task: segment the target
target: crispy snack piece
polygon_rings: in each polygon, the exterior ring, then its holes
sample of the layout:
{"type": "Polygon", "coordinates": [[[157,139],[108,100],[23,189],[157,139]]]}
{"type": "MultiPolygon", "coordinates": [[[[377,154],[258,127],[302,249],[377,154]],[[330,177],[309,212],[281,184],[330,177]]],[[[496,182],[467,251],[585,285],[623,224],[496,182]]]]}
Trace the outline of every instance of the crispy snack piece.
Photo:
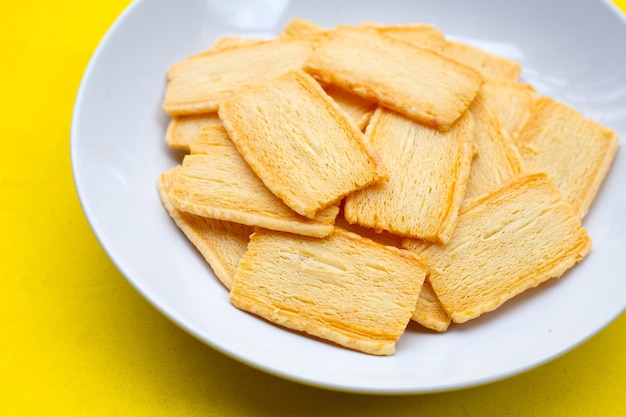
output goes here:
{"type": "Polygon", "coordinates": [[[589,119],[585,120],[582,115],[575,110],[550,98],[542,97],[537,102],[527,123],[515,142],[518,147],[526,168],[531,172],[540,170],[546,172],[556,184],[566,201],[570,203],[579,217],[584,217],[595,197],[610,167],[618,146],[618,136],[615,132],[589,119]]]}
{"type": "Polygon", "coordinates": [[[461,323],[493,310],[514,296],[551,278],[560,276],[588,253],[592,243],[569,204],[563,201],[557,188],[545,173],[540,173],[518,178],[502,188],[477,199],[466,201],[461,209],[456,230],[448,245],[428,244],[408,239],[402,245],[424,257],[429,267],[430,281],[445,310],[449,313],[453,322],[461,323]]]}
{"type": "Polygon", "coordinates": [[[169,197],[169,193],[173,185],[173,181],[181,167],[176,167],[159,176],[158,190],[164,206],[176,224],[198,250],[211,267],[217,277],[227,289],[231,290],[236,269],[247,248],[249,237],[255,229],[250,226],[202,217],[178,210],[172,204],[169,197]]]}
{"type": "Polygon", "coordinates": [[[220,103],[239,89],[245,89],[295,69],[300,69],[312,52],[314,44],[310,41],[302,41],[284,42],[277,40],[208,52],[174,64],[168,71],[168,81],[163,108],[166,113],[173,115],[208,113],[217,111],[220,103]]]}
{"type": "Polygon", "coordinates": [[[240,263],[230,295],[231,301],[236,307],[255,314],[277,324],[329,340],[346,347],[376,355],[390,355],[394,353],[396,341],[400,338],[411,317],[426,273],[426,266],[420,257],[405,250],[384,246],[336,227],[333,234],[323,239],[305,238],[259,229],[252,235],[247,251],[240,263]]]}
{"type": "Polygon", "coordinates": [[[366,147],[362,132],[353,124],[313,78],[301,71],[295,71],[269,81],[265,85],[242,92],[223,102],[218,112],[230,137],[245,160],[268,188],[296,212],[307,217],[314,217],[319,210],[337,202],[347,194],[376,182],[381,178],[380,169],[375,153],[366,147]]]}
{"type": "Polygon", "coordinates": [[[292,211],[278,198],[269,191],[241,157],[221,126],[217,125],[210,125],[205,127],[198,140],[191,145],[192,154],[185,156],[182,167],[178,171],[169,195],[173,206],[180,210],[201,216],[309,236],[322,237],[332,233],[334,220],[339,210],[338,206],[332,206],[320,211],[314,219],[305,218],[292,211]]]}
{"type": "Polygon", "coordinates": [[[172,148],[189,151],[189,146],[200,134],[204,126],[208,124],[222,124],[216,113],[209,113],[207,114],[203,114],[188,116],[177,116],[172,118],[167,129],[165,138],[168,145],[172,148]]]}
{"type": "Polygon", "coordinates": [[[474,129],[474,144],[476,155],[472,162],[470,175],[466,190],[465,199],[474,198],[500,187],[515,177],[521,175],[523,170],[521,158],[516,148],[506,140],[502,132],[502,128],[496,114],[491,106],[489,106],[481,88],[476,98],[468,110],[473,116],[475,122],[474,129]]]}
{"type": "Polygon", "coordinates": [[[503,135],[509,143],[513,143],[519,134],[530,115],[532,109],[538,97],[534,88],[529,84],[523,84],[516,82],[494,79],[485,81],[482,87],[480,93],[483,99],[495,114],[500,123],[503,135]]]}
{"type": "Polygon", "coordinates": [[[439,332],[443,332],[448,329],[451,323],[450,317],[444,309],[431,284],[427,274],[420,292],[416,306],[411,319],[423,326],[429,329],[439,332]]]}
{"type": "Polygon", "coordinates": [[[382,35],[369,28],[342,27],[330,33],[304,65],[305,70],[324,83],[333,84],[367,99],[373,100],[382,105],[432,127],[446,131],[457,120],[470,104],[479,88],[482,81],[481,75],[468,66],[456,62],[434,52],[416,47],[407,42],[382,35]]]}
{"type": "Polygon", "coordinates": [[[443,51],[445,44],[445,34],[430,24],[421,24],[389,25],[380,25],[372,23],[367,23],[362,26],[374,29],[380,34],[402,40],[421,48],[439,52],[443,51]]]}
{"type": "Polygon", "coordinates": [[[490,79],[500,79],[512,81],[517,81],[521,72],[521,64],[515,61],[491,54],[483,50],[460,42],[450,41],[446,41],[443,51],[443,54],[457,61],[470,66],[480,72],[485,80],[490,79]]]}
{"type": "Polygon", "coordinates": [[[373,117],[366,132],[367,139],[379,152],[388,172],[389,180],[369,187],[347,196],[344,206],[344,215],[347,221],[378,230],[386,230],[395,234],[444,243],[448,241],[455,227],[458,210],[463,200],[470,170],[473,153],[472,143],[473,123],[471,114],[466,112],[451,129],[444,133],[418,123],[390,110],[379,108],[373,117]]]}
{"type": "MultiPolygon", "coordinates": [[[[412,319],[421,325],[427,328],[435,331],[442,332],[447,330],[451,322],[450,318],[441,305],[429,281],[427,276],[424,282],[419,295],[415,311],[413,312],[412,319]]],[[[384,231],[378,233],[371,229],[360,226],[356,224],[351,224],[346,221],[341,211],[335,222],[335,227],[339,227],[347,231],[371,240],[382,245],[402,248],[403,237],[384,231]]]]}

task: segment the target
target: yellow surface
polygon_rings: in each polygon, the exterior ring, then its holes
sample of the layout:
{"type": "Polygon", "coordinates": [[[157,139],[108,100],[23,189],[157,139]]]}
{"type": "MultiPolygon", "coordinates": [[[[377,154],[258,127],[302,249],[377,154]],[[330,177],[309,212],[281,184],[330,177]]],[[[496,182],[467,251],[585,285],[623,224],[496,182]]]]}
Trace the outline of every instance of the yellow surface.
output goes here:
{"type": "MultiPolygon", "coordinates": [[[[497,383],[456,392],[431,395],[396,397],[361,396],[315,389],[270,376],[229,359],[186,334],[148,304],[126,281],[99,246],[82,213],[73,186],[69,156],[69,133],[72,107],[82,73],[101,36],[127,4],[127,0],[96,1],[4,1],[0,27],[2,41],[0,110],[2,131],[0,162],[0,416],[167,416],[285,416],[308,415],[366,416],[451,416],[468,415],[491,416],[626,416],[626,313],[584,345],[545,366],[497,383]]],[[[619,0],[621,7],[626,10],[626,0],[619,0]]]]}

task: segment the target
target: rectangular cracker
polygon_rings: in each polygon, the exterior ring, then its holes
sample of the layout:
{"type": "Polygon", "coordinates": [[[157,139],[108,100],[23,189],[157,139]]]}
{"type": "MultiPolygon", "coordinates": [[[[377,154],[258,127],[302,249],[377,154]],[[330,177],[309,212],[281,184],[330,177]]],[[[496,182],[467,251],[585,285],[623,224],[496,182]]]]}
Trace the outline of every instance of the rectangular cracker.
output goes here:
{"type": "Polygon", "coordinates": [[[395,234],[444,243],[449,240],[455,226],[458,210],[463,200],[473,155],[472,141],[473,123],[471,114],[466,112],[451,129],[444,133],[418,123],[390,110],[379,108],[373,117],[366,132],[367,140],[378,150],[388,173],[388,180],[349,195],[344,203],[344,215],[347,221],[377,230],[386,230],[395,234]]]}
{"type": "Polygon", "coordinates": [[[470,104],[479,88],[483,78],[473,69],[434,52],[416,47],[406,42],[379,34],[374,30],[365,28],[342,27],[332,32],[322,42],[304,66],[305,70],[324,83],[333,84],[430,126],[445,131],[457,120],[470,104]]]}
{"type": "Polygon", "coordinates": [[[503,135],[509,143],[513,143],[521,131],[530,115],[532,109],[538,97],[534,88],[529,84],[525,84],[503,80],[486,80],[480,91],[482,98],[494,112],[500,123],[503,135]]]}
{"type": "Polygon", "coordinates": [[[551,278],[558,277],[584,257],[590,251],[591,241],[571,206],[562,200],[559,191],[546,174],[542,173],[518,178],[502,188],[477,199],[466,201],[460,211],[456,231],[447,245],[429,244],[409,239],[405,240],[403,246],[423,256],[429,266],[430,281],[443,307],[450,316],[453,322],[462,323],[495,309],[514,296],[551,278]]]}
{"type": "Polygon", "coordinates": [[[311,334],[349,348],[375,355],[389,355],[394,354],[396,341],[400,338],[411,317],[426,273],[426,266],[420,257],[405,250],[384,246],[336,227],[333,234],[323,239],[302,238],[287,234],[257,229],[252,236],[246,253],[240,263],[229,298],[236,307],[255,314],[281,326],[311,334]]]}
{"type": "Polygon", "coordinates": [[[320,210],[337,202],[347,194],[376,182],[381,178],[380,169],[375,153],[366,146],[362,132],[348,119],[346,115],[313,78],[301,71],[294,71],[269,81],[262,86],[244,91],[223,102],[219,109],[219,115],[230,137],[245,160],[268,188],[292,209],[303,216],[312,217],[320,210]]]}
{"type": "Polygon", "coordinates": [[[443,54],[457,61],[470,66],[481,73],[484,79],[499,79],[511,81],[517,81],[521,72],[521,63],[502,57],[491,54],[481,49],[461,42],[451,41],[446,41],[443,50],[443,54]]]}
{"type": "Polygon", "coordinates": [[[267,189],[242,158],[228,137],[223,127],[218,125],[210,125],[205,127],[199,139],[191,145],[192,154],[184,157],[182,166],[175,177],[173,186],[169,194],[173,206],[180,210],[201,216],[309,236],[322,237],[332,233],[334,220],[339,210],[338,206],[331,206],[319,212],[313,220],[299,215],[291,210],[278,198],[267,189]]]}
{"type": "Polygon", "coordinates": [[[189,146],[200,134],[204,126],[208,124],[222,124],[216,113],[211,113],[207,114],[203,114],[187,116],[177,116],[173,117],[167,127],[165,139],[168,146],[175,149],[179,149],[187,151],[189,150],[189,146]]]}
{"type": "Polygon", "coordinates": [[[283,42],[279,40],[219,50],[184,60],[173,65],[168,71],[168,81],[163,108],[166,113],[173,115],[208,113],[217,111],[219,104],[239,89],[246,89],[292,70],[301,68],[312,52],[314,43],[307,41],[283,42]]]}
{"type": "Polygon", "coordinates": [[[529,119],[522,131],[515,141],[526,168],[530,171],[542,171],[548,174],[560,190],[565,200],[571,204],[579,217],[584,217],[595,197],[610,167],[618,147],[618,137],[616,132],[584,117],[573,108],[546,97],[541,97],[537,101],[529,119]]]}
{"type": "MultiPolygon", "coordinates": [[[[430,283],[427,275],[420,292],[415,310],[410,318],[424,327],[438,332],[442,332],[447,330],[451,322],[450,318],[443,308],[430,283]]],[[[402,248],[403,237],[384,231],[378,233],[371,229],[360,226],[356,224],[351,224],[346,221],[341,210],[335,222],[335,227],[339,227],[347,231],[371,240],[382,245],[402,248]]]]}
{"type": "Polygon", "coordinates": [[[229,291],[232,287],[234,277],[239,261],[245,253],[250,235],[254,232],[254,227],[235,223],[207,218],[180,211],[173,206],[170,200],[169,193],[173,185],[174,179],[181,167],[176,167],[161,175],[158,184],[158,189],[160,197],[164,206],[176,224],[201,254],[211,267],[217,277],[229,291]]]}
{"type": "Polygon", "coordinates": [[[476,98],[468,110],[472,115],[475,122],[474,127],[474,145],[476,154],[472,162],[470,176],[467,185],[465,199],[474,198],[500,187],[522,173],[523,169],[521,158],[515,146],[509,143],[503,135],[501,126],[496,113],[491,106],[489,106],[481,88],[476,98]]]}

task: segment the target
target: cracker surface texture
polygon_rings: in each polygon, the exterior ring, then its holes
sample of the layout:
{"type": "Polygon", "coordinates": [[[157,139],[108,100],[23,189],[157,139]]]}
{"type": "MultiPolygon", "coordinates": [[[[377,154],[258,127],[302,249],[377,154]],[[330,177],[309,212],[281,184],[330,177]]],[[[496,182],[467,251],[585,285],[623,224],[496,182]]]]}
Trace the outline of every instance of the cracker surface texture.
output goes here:
{"type": "Polygon", "coordinates": [[[184,157],[182,166],[175,178],[169,195],[172,203],[177,209],[201,216],[310,236],[322,237],[332,233],[334,220],[340,209],[336,206],[330,206],[321,211],[312,220],[294,212],[264,186],[263,182],[258,178],[241,157],[222,126],[206,126],[199,139],[190,146],[192,154],[184,157]]]}
{"type": "Polygon", "coordinates": [[[465,194],[466,199],[478,197],[487,192],[497,189],[522,173],[523,167],[521,157],[516,147],[508,142],[503,134],[502,127],[496,114],[485,98],[481,88],[475,100],[468,110],[473,116],[474,122],[474,146],[476,154],[472,162],[470,175],[465,194]]]}
{"type": "Polygon", "coordinates": [[[519,150],[526,168],[529,172],[536,171],[546,172],[556,184],[566,201],[570,203],[579,217],[584,218],[598,191],[611,165],[618,147],[618,137],[616,132],[601,125],[590,119],[584,119],[582,115],[572,108],[547,97],[542,97],[537,102],[527,123],[515,142],[519,150]]]}
{"type": "Polygon", "coordinates": [[[346,195],[380,180],[383,174],[374,151],[368,148],[361,131],[323,90],[313,78],[301,71],[295,71],[274,79],[259,87],[242,92],[220,105],[219,114],[230,137],[245,160],[268,188],[292,209],[303,216],[312,217],[321,209],[337,202],[346,195]]]}
{"type": "Polygon", "coordinates": [[[552,278],[560,276],[584,257],[590,250],[591,242],[585,230],[569,204],[563,201],[557,188],[545,174],[541,173],[518,178],[504,187],[480,198],[466,202],[460,212],[456,231],[447,245],[432,244],[406,239],[403,246],[423,256],[429,267],[429,279],[443,307],[450,316],[453,322],[462,323],[495,309],[511,298],[552,278]]]}
{"type": "Polygon", "coordinates": [[[429,50],[419,48],[407,42],[380,34],[370,28],[342,27],[333,31],[318,47],[304,66],[305,70],[324,83],[333,84],[437,129],[446,130],[459,118],[473,100],[482,82],[482,76],[473,69],[429,50]]]}
{"type": "Polygon", "coordinates": [[[384,246],[337,228],[333,234],[323,239],[312,239],[258,229],[252,236],[246,253],[240,263],[229,298],[236,307],[253,313],[282,326],[307,333],[365,353],[377,355],[390,355],[394,353],[396,341],[400,338],[413,313],[426,271],[426,266],[420,257],[405,250],[384,246]]]}
{"type": "Polygon", "coordinates": [[[354,223],[380,231],[385,230],[395,234],[444,243],[450,239],[456,223],[457,214],[464,197],[473,155],[472,141],[473,133],[473,121],[470,113],[466,112],[451,129],[444,133],[420,124],[397,113],[380,107],[365,132],[369,142],[377,149],[387,169],[389,179],[347,196],[344,207],[344,216],[349,223],[354,223]]]}
{"type": "Polygon", "coordinates": [[[535,89],[531,85],[503,80],[487,80],[483,85],[480,92],[482,98],[495,114],[501,126],[502,132],[505,138],[509,143],[513,143],[523,128],[530,115],[538,96],[535,89]]]}
{"type": "Polygon", "coordinates": [[[179,115],[215,112],[222,101],[232,96],[235,91],[252,87],[289,71],[301,68],[312,52],[314,43],[307,41],[284,42],[276,40],[213,51],[174,64],[168,71],[168,81],[163,108],[165,112],[171,115],[179,115]]]}

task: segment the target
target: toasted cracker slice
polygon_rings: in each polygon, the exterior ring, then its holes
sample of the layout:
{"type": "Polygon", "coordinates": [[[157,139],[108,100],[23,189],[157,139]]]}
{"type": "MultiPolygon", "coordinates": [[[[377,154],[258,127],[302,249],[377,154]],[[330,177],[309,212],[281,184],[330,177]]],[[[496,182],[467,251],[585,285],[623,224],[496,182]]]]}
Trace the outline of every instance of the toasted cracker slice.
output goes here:
{"type": "MultiPolygon", "coordinates": [[[[451,322],[450,318],[441,305],[429,281],[427,276],[424,282],[419,295],[415,310],[412,316],[412,320],[427,328],[435,331],[442,332],[447,330],[451,322]]],[[[340,211],[335,223],[335,227],[339,227],[347,231],[358,235],[383,245],[401,248],[404,238],[385,231],[379,232],[354,224],[348,223],[340,211]]]]}
{"type": "Polygon", "coordinates": [[[482,81],[481,76],[473,69],[434,52],[416,47],[407,42],[382,35],[368,28],[341,27],[333,32],[322,42],[304,66],[305,70],[324,83],[333,84],[430,126],[442,130],[447,130],[457,120],[470,104],[479,88],[482,81]]]}
{"type": "Polygon", "coordinates": [[[189,150],[189,146],[200,134],[204,126],[210,124],[222,124],[216,113],[211,113],[188,116],[176,116],[172,118],[167,128],[165,139],[168,146],[176,149],[189,150]]]}
{"type": "Polygon", "coordinates": [[[424,327],[439,332],[443,332],[447,330],[451,323],[450,317],[444,309],[431,284],[427,274],[420,292],[416,306],[411,318],[412,319],[424,327]]]}
{"type": "Polygon", "coordinates": [[[375,29],[380,34],[402,40],[410,43],[418,47],[439,52],[443,50],[445,43],[445,34],[430,24],[421,24],[417,23],[413,24],[397,25],[380,25],[371,23],[367,23],[362,26],[375,29]]]}
{"type": "Polygon", "coordinates": [[[364,130],[377,107],[376,103],[351,93],[333,85],[323,86],[324,90],[339,106],[359,128],[360,130],[364,130]]]}
{"type": "Polygon", "coordinates": [[[230,298],[236,307],[260,316],[274,323],[328,340],[349,348],[376,355],[390,355],[394,353],[396,341],[400,338],[411,317],[426,273],[426,266],[420,257],[405,250],[384,246],[336,227],[333,234],[323,239],[302,238],[287,234],[258,229],[252,236],[246,253],[239,264],[230,298]]]}
{"type": "Polygon", "coordinates": [[[379,230],[386,230],[394,234],[447,243],[454,229],[458,210],[463,200],[473,154],[472,142],[473,126],[472,117],[467,111],[451,129],[444,133],[418,123],[390,110],[379,108],[370,123],[366,132],[368,140],[379,152],[388,172],[389,180],[369,187],[347,196],[344,206],[344,215],[348,222],[379,230]]]}
{"type": "Polygon", "coordinates": [[[491,106],[489,106],[481,88],[476,98],[469,109],[475,121],[474,130],[474,146],[477,154],[472,162],[470,175],[466,190],[465,199],[474,198],[500,187],[522,173],[523,169],[521,158],[516,148],[505,139],[498,117],[491,106]]]}
{"type": "Polygon", "coordinates": [[[247,248],[249,237],[255,229],[250,226],[202,217],[181,211],[175,208],[170,201],[169,193],[173,185],[174,179],[181,167],[175,167],[160,176],[158,187],[159,193],[164,206],[176,224],[198,250],[211,267],[217,277],[227,289],[231,290],[236,269],[247,248]]]}
{"type": "Polygon", "coordinates": [[[242,92],[223,102],[218,112],[230,137],[245,160],[268,188],[296,212],[311,218],[320,210],[337,202],[347,194],[376,182],[381,178],[380,169],[375,153],[366,147],[362,133],[313,78],[301,71],[295,71],[269,81],[265,85],[242,92]]]}
{"type": "Polygon", "coordinates": [[[534,88],[529,84],[523,84],[516,82],[501,80],[487,80],[482,86],[480,93],[483,99],[495,114],[500,123],[503,135],[509,143],[513,143],[525,124],[538,97],[534,88]]]}
{"type": "Polygon", "coordinates": [[[485,80],[490,79],[500,79],[512,81],[517,81],[521,72],[521,63],[502,57],[491,54],[481,49],[461,42],[451,41],[446,41],[445,45],[443,49],[443,54],[457,61],[470,66],[480,72],[485,80]]]}
{"type": "Polygon", "coordinates": [[[447,245],[429,244],[408,239],[402,245],[424,257],[429,266],[430,281],[443,307],[450,315],[453,322],[461,323],[493,310],[516,295],[551,278],[560,276],[588,253],[591,246],[591,241],[571,206],[562,200],[559,191],[546,174],[540,173],[517,178],[502,188],[477,199],[466,201],[460,211],[456,230],[447,245]]]}
{"type": "Polygon", "coordinates": [[[618,146],[618,137],[616,132],[588,119],[584,119],[582,115],[572,108],[547,97],[541,97],[537,102],[527,123],[515,142],[523,159],[525,167],[530,171],[542,170],[549,175],[562,193],[564,199],[570,203],[580,218],[584,217],[596,195],[610,167],[618,146]]]}
{"type": "Polygon", "coordinates": [[[309,41],[284,42],[276,40],[233,48],[226,48],[182,61],[169,68],[168,81],[163,108],[166,113],[173,115],[208,113],[216,111],[222,101],[228,98],[238,89],[245,89],[262,83],[279,75],[301,67],[313,51],[313,43],[309,41]]]}
{"type": "Polygon", "coordinates": [[[320,211],[314,219],[305,218],[292,211],[278,198],[269,191],[241,157],[221,126],[211,125],[205,127],[198,141],[191,145],[191,149],[195,154],[185,156],[182,167],[174,179],[174,183],[169,195],[172,203],[177,209],[201,216],[309,236],[322,237],[332,232],[335,217],[340,209],[335,205],[320,211]]]}

